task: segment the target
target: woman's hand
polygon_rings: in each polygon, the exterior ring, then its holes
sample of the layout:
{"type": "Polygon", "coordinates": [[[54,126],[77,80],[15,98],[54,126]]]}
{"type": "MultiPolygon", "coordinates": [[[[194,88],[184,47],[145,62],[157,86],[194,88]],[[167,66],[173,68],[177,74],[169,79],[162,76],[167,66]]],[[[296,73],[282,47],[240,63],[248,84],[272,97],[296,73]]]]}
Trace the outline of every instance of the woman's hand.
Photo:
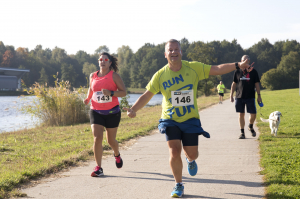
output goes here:
{"type": "Polygon", "coordinates": [[[90,99],[87,98],[83,100],[83,102],[86,106],[87,104],[88,106],[90,99]]]}
{"type": "Polygon", "coordinates": [[[102,92],[104,95],[111,96],[111,91],[106,89],[102,89],[102,92]]]}

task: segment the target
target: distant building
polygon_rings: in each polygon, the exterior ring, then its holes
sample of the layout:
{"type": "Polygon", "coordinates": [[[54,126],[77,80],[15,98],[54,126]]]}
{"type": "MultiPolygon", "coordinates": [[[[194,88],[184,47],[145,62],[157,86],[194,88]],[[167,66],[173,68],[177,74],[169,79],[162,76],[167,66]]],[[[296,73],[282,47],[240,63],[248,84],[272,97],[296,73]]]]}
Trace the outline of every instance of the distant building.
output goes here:
{"type": "Polygon", "coordinates": [[[21,79],[24,74],[28,72],[30,72],[30,70],[26,69],[21,69],[5,68],[1,68],[0,66],[0,91],[3,90],[12,90],[14,91],[18,89],[21,89],[21,79]]]}

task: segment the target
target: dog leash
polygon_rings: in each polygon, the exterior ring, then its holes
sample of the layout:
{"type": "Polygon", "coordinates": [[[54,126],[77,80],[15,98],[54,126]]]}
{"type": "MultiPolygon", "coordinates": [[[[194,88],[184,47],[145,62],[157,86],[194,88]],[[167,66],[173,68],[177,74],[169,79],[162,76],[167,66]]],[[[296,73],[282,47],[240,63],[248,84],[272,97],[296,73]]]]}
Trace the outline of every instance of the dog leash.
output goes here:
{"type": "Polygon", "coordinates": [[[262,115],[261,108],[260,106],[260,114],[263,118],[267,118],[266,117],[262,115]]]}

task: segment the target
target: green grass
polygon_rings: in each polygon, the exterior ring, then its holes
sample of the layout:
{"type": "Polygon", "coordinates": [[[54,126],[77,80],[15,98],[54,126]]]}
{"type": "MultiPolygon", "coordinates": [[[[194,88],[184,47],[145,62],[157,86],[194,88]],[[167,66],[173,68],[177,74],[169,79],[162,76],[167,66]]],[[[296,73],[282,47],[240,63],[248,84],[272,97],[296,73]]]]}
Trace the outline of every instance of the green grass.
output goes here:
{"type": "Polygon", "coordinates": [[[262,91],[261,93],[264,107],[258,109],[257,119],[259,130],[261,134],[259,138],[261,155],[261,165],[264,169],[261,173],[265,175],[264,181],[267,186],[266,193],[267,198],[273,199],[294,198],[300,198],[300,102],[299,89],[287,89],[289,90],[267,91],[262,91]],[[269,114],[274,111],[279,111],[282,113],[281,122],[276,137],[270,134],[269,123],[265,123],[261,122],[260,117],[268,119],[269,114]]]}

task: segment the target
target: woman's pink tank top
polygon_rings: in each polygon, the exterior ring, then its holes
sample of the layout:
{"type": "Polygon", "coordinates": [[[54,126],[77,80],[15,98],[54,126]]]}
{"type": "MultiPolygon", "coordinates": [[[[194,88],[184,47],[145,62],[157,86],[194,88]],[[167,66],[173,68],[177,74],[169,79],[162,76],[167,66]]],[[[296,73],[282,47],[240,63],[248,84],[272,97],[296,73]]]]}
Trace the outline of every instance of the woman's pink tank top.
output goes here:
{"type": "MultiPolygon", "coordinates": [[[[117,91],[117,86],[113,80],[113,71],[111,70],[108,74],[102,77],[98,77],[98,72],[100,71],[97,71],[93,74],[91,86],[91,90],[94,92],[101,91],[102,89],[106,89],[112,91],[117,91]]],[[[113,96],[112,98],[112,102],[104,103],[99,103],[93,100],[91,100],[91,104],[90,108],[94,110],[107,110],[111,109],[116,106],[119,105],[118,97],[113,96]]]]}

